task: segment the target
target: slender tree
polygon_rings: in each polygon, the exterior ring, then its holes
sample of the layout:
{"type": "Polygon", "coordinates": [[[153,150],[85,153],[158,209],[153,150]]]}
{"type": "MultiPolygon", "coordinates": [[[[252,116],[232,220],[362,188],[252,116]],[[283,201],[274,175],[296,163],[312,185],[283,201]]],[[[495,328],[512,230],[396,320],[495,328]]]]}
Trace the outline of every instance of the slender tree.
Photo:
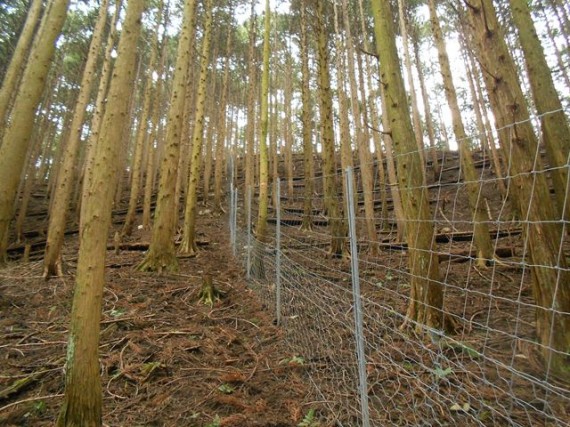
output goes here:
{"type": "Polygon", "coordinates": [[[143,164],[143,157],[145,145],[148,145],[148,127],[151,111],[151,105],[153,90],[153,77],[152,73],[155,71],[158,53],[158,36],[161,19],[163,5],[161,1],[156,12],[156,21],[155,28],[150,45],[150,58],[145,79],[145,87],[143,93],[143,106],[140,113],[139,125],[136,136],[135,143],[135,148],[133,156],[130,188],[129,205],[121,233],[123,235],[130,235],[135,221],[136,211],[140,196],[140,192],[143,164]]]}
{"type": "Polygon", "coordinates": [[[434,238],[434,229],[429,208],[427,190],[424,184],[423,170],[424,164],[418,152],[410,117],[405,90],[398,57],[392,20],[393,15],[389,0],[372,0],[377,51],[380,63],[380,76],[387,100],[385,113],[389,122],[389,131],[393,140],[397,163],[398,179],[406,223],[406,237],[408,248],[411,294],[406,317],[416,323],[417,329],[421,330],[423,325],[433,328],[440,329],[444,327],[442,287],[439,278],[437,253],[433,250],[434,238]]]}
{"type": "MultiPolygon", "coordinates": [[[[224,212],[222,204],[222,184],[224,165],[225,160],[224,155],[226,140],[228,134],[228,122],[227,118],[228,112],[228,98],[229,86],[230,64],[232,36],[232,32],[229,30],[226,42],[226,57],[224,65],[224,72],[222,85],[221,89],[222,93],[220,103],[219,130],[216,140],[215,155],[214,178],[214,209],[220,212],[224,212]]],[[[230,15],[233,14],[233,9],[230,9],[230,15]]],[[[229,124],[231,127],[231,119],[229,124]]]]}
{"type": "Polygon", "coordinates": [[[436,10],[436,0],[429,0],[429,7],[431,24],[437,50],[440,69],[444,85],[444,92],[452,114],[453,128],[460,154],[460,163],[466,186],[468,199],[473,217],[473,237],[477,250],[477,264],[481,267],[485,266],[488,260],[494,259],[494,252],[489,232],[487,212],[483,203],[481,191],[470,148],[471,139],[467,137],[452,76],[450,61],[447,52],[443,33],[436,10]]]}
{"type": "Polygon", "coordinates": [[[568,355],[570,345],[570,277],[565,258],[560,256],[560,247],[563,241],[561,219],[551,199],[541,159],[538,155],[538,142],[531,124],[525,98],[518,80],[517,69],[508,49],[500,28],[492,0],[471,0],[467,9],[468,18],[474,35],[477,57],[487,74],[485,81],[502,143],[510,158],[511,191],[521,213],[526,220],[525,231],[527,236],[532,277],[533,296],[536,302],[536,325],[538,340],[548,368],[554,375],[570,379],[568,355]]]}
{"type": "MultiPolygon", "coordinates": [[[[115,9],[106,42],[106,46],[102,61],[101,70],[95,104],[95,109],[91,120],[89,136],[84,151],[85,160],[83,161],[83,165],[81,173],[82,179],[82,188],[88,188],[90,180],[96,143],[100,133],[100,129],[105,108],[108,89],[113,67],[112,54],[116,44],[115,42],[117,31],[117,23],[119,18],[122,5],[122,0],[116,0],[115,5],[115,9]]],[[[84,200],[89,195],[82,190],[78,210],[81,211],[84,200]]]]}
{"type": "Polygon", "coordinates": [[[323,166],[322,170],[324,185],[325,209],[326,207],[331,233],[330,255],[335,256],[341,256],[344,249],[345,233],[343,221],[337,198],[337,191],[335,167],[335,158],[332,97],[330,81],[328,41],[327,31],[325,23],[325,7],[327,2],[317,1],[315,25],[316,25],[317,51],[318,74],[321,126],[323,166]]]}
{"type": "Polygon", "coordinates": [[[173,238],[178,219],[178,212],[176,212],[175,190],[178,171],[178,165],[180,152],[181,134],[186,85],[186,78],[188,73],[191,37],[195,0],[184,0],[184,14],[177,52],[176,64],[168,114],[166,142],[160,170],[160,180],[150,247],[144,259],[137,268],[143,271],[174,271],[178,269],[178,263],[173,238]]]}
{"type": "Polygon", "coordinates": [[[18,82],[21,75],[21,70],[26,61],[33,38],[37,24],[40,19],[42,10],[42,0],[33,0],[29,9],[27,17],[5,75],[2,84],[0,91],[0,143],[1,143],[5,127],[8,117],[9,107],[17,87],[18,82]]]}
{"type": "MultiPolygon", "coordinates": [[[[166,91],[163,90],[165,77],[164,72],[167,54],[168,38],[163,36],[162,42],[160,59],[157,71],[158,77],[152,92],[153,97],[156,101],[152,107],[151,119],[149,125],[150,126],[149,141],[147,145],[144,178],[143,214],[142,225],[145,230],[151,230],[151,211],[152,197],[155,187],[155,172],[158,154],[158,146],[160,141],[158,139],[159,132],[158,132],[162,110],[163,100],[166,96],[166,91]]],[[[165,12],[164,24],[165,28],[168,21],[165,12]]]]}
{"type": "Polygon", "coordinates": [[[528,0],[509,0],[514,23],[517,28],[520,42],[523,51],[528,76],[537,113],[540,115],[542,135],[550,165],[553,169],[551,173],[559,212],[563,212],[566,220],[570,219],[570,199],[567,192],[568,172],[567,162],[570,151],[570,127],[559,96],[556,90],[550,69],[546,61],[543,48],[537,34],[531,15],[528,0]]]}
{"type": "Polygon", "coordinates": [[[205,0],[204,5],[205,9],[204,32],[202,43],[200,65],[200,72],[196,99],[195,116],[192,143],[192,149],[190,161],[190,170],[188,178],[183,235],[179,250],[182,255],[189,256],[194,256],[198,253],[195,238],[197,195],[198,186],[200,175],[204,128],[206,93],[207,86],[208,66],[210,62],[210,51],[212,27],[212,0],[205,0]]]}
{"type": "Polygon", "coordinates": [[[0,265],[6,262],[9,223],[13,215],[15,199],[31,138],[36,109],[40,101],[55,49],[55,42],[60,33],[66,18],[69,0],[52,0],[47,9],[35,38],[21,81],[18,92],[14,100],[9,126],[5,131],[0,150],[0,265]]]}
{"type": "MultiPolygon", "coordinates": [[[[246,191],[253,187],[254,179],[255,175],[254,170],[255,134],[255,113],[256,105],[255,100],[257,91],[256,80],[256,70],[257,68],[255,50],[256,38],[256,25],[255,4],[252,0],[251,7],[249,30],[248,65],[248,82],[247,113],[246,136],[245,171],[245,185],[246,191]]],[[[246,212],[246,216],[250,213],[246,212]]]]}
{"type": "Polygon", "coordinates": [[[102,420],[102,392],[99,374],[99,360],[98,356],[101,310],[104,285],[105,257],[108,234],[111,222],[111,212],[113,200],[113,189],[116,183],[117,160],[122,141],[122,124],[127,118],[131,93],[135,74],[136,50],[141,24],[141,16],[146,3],[142,0],[129,0],[118,49],[114,75],[111,81],[107,106],[96,151],[92,180],[89,188],[84,189],[91,194],[85,201],[80,233],[80,246],[67,352],[64,402],[56,424],[60,427],[100,427],[102,420]]]}
{"type": "Polygon", "coordinates": [[[62,275],[61,254],[68,211],[72,195],[74,179],[77,175],[76,167],[82,130],[87,106],[91,93],[91,88],[94,80],[99,52],[103,38],[108,13],[107,8],[109,0],[102,0],[100,7],[99,16],[91,40],[78,96],[74,110],[60,170],[57,176],[56,190],[51,203],[47,238],[44,259],[44,277],[48,278],[53,275],[62,275]]]}
{"type": "MultiPolygon", "coordinates": [[[[399,31],[402,37],[404,64],[406,71],[407,80],[409,88],[409,93],[411,108],[413,129],[418,151],[422,160],[425,164],[424,146],[423,139],[423,129],[419,112],[417,97],[413,75],[411,57],[409,50],[407,13],[407,9],[404,4],[404,0],[398,0],[399,31]]],[[[425,181],[425,167],[421,170],[424,175],[424,183],[425,181]]]]}
{"type": "Polygon", "coordinates": [[[305,183],[304,192],[304,201],[302,227],[303,230],[312,230],[312,214],[313,178],[313,151],[311,133],[312,129],[311,124],[312,105],[311,101],[309,65],[309,43],[307,35],[307,27],[306,8],[304,4],[300,4],[300,11],[301,16],[300,35],[301,74],[302,78],[301,85],[302,109],[302,129],[305,183]]]}
{"type": "Polygon", "coordinates": [[[264,34],[263,53],[263,67],[261,85],[260,125],[259,156],[259,192],[258,215],[256,229],[256,250],[254,250],[255,258],[252,264],[252,272],[255,277],[264,277],[265,271],[262,256],[263,250],[261,246],[265,241],[267,232],[267,225],[269,194],[269,164],[267,143],[269,127],[269,88],[270,66],[270,45],[271,13],[269,0],[265,0],[264,34]]]}
{"type": "MultiPolygon", "coordinates": [[[[347,186],[346,174],[347,168],[354,169],[353,148],[349,115],[350,103],[350,99],[347,94],[346,81],[346,56],[341,53],[344,49],[344,43],[340,28],[340,22],[337,4],[333,2],[334,23],[336,39],[335,46],[337,53],[335,57],[336,74],[338,77],[338,81],[336,91],[338,102],[339,130],[340,142],[340,160],[342,172],[342,186],[344,195],[349,194],[347,186]]],[[[353,200],[355,204],[358,202],[358,196],[356,182],[354,179],[352,188],[353,200]]]]}
{"type": "MultiPolygon", "coordinates": [[[[365,225],[370,253],[374,255],[378,254],[377,236],[375,224],[374,197],[373,193],[374,188],[372,156],[370,152],[370,143],[367,128],[365,125],[365,114],[362,110],[359,97],[355,66],[354,64],[356,60],[349,17],[348,0],[342,0],[343,22],[347,40],[347,49],[348,59],[347,63],[350,88],[350,95],[352,115],[356,126],[356,135],[358,146],[359,163],[365,214],[365,225]]],[[[360,84],[360,88],[364,91],[364,85],[360,84]]]]}

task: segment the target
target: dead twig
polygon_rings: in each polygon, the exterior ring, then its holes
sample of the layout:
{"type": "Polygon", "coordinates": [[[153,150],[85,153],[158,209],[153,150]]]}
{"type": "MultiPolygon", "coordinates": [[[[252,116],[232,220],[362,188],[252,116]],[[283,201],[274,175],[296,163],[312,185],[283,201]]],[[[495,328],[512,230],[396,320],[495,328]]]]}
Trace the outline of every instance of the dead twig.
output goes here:
{"type": "Polygon", "coordinates": [[[41,396],[38,396],[17,401],[6,405],[2,407],[0,407],[0,412],[23,403],[31,402],[34,401],[50,399],[55,398],[62,397],[64,396],[63,392],[62,394],[57,394],[41,396]]]}

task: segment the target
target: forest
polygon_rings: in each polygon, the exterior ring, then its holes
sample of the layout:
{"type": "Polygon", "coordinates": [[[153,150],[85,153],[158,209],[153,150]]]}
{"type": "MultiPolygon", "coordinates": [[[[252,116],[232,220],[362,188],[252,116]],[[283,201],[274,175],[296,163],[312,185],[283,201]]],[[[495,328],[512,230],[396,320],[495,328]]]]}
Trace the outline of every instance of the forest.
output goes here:
{"type": "Polygon", "coordinates": [[[277,427],[410,426],[570,426],[570,2],[555,0],[3,0],[0,11],[0,425],[76,427],[125,426],[277,427]]]}

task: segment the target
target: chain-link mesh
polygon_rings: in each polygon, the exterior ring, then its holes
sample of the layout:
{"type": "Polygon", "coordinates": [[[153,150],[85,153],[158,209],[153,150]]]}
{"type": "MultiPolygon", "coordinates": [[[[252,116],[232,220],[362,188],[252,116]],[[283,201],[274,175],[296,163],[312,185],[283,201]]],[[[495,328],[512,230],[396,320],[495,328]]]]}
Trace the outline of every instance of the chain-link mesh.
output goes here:
{"type": "MultiPolygon", "coordinates": [[[[256,240],[252,229],[249,246],[245,213],[239,211],[235,251],[246,267],[248,253],[253,264],[263,265],[263,271],[250,275],[250,284],[270,311],[276,308],[276,274],[280,275],[281,325],[290,348],[288,363],[298,363],[307,373],[307,381],[315,387],[313,403],[325,425],[342,426],[364,425],[359,393],[357,339],[363,339],[370,425],[448,426],[457,425],[570,426],[570,381],[551,370],[542,350],[549,343],[540,343],[537,336],[536,311],[544,308],[555,315],[570,316],[555,306],[539,308],[533,293],[533,264],[531,260],[528,228],[544,223],[519,211],[514,204],[511,159],[507,156],[504,161],[506,194],[501,194],[488,154],[480,152],[473,154],[475,165],[479,172],[478,197],[487,212],[487,222],[496,257],[483,266],[477,262],[477,249],[473,242],[473,218],[457,152],[439,153],[440,175],[426,185],[434,230],[433,259],[439,263],[439,281],[444,293],[443,313],[451,330],[435,330],[410,320],[406,315],[410,300],[411,276],[406,242],[399,239],[390,184],[379,187],[377,178],[374,195],[375,217],[370,219],[364,216],[362,187],[357,172],[355,223],[357,232],[357,253],[334,259],[328,252],[331,237],[322,194],[312,195],[313,223],[311,230],[302,228],[304,197],[302,180],[296,180],[294,194],[284,194],[276,204],[281,213],[280,266],[276,272],[275,228],[271,228],[263,243],[256,240]],[[350,256],[358,256],[363,325],[361,329],[355,326],[350,256]],[[373,241],[366,235],[367,220],[374,221],[377,233],[373,241]],[[385,200],[384,210],[379,201],[385,200]]],[[[560,279],[567,273],[568,233],[566,215],[563,211],[555,222],[561,229],[558,264],[543,267],[556,270],[560,279]]],[[[538,151],[530,176],[546,175],[548,179],[556,168],[549,167],[544,152],[538,151]]],[[[533,203],[540,203],[534,185],[523,190],[534,194],[533,203]]],[[[313,188],[322,189],[322,176],[314,177],[313,188]]],[[[570,285],[560,280],[555,286],[560,292],[570,285]]],[[[342,189],[342,173],[340,169],[334,178],[342,189]]],[[[348,214],[345,200],[338,198],[344,207],[343,222],[348,214]]],[[[247,202],[241,197],[238,210],[245,210],[247,202]]],[[[552,349],[565,355],[570,366],[570,354],[559,349],[552,349]]],[[[255,211],[256,197],[253,193],[251,205],[255,211]]],[[[377,162],[371,166],[378,177],[377,162]]],[[[275,215],[268,220],[275,225],[275,215]]],[[[553,194],[548,202],[556,203],[553,194]]]]}

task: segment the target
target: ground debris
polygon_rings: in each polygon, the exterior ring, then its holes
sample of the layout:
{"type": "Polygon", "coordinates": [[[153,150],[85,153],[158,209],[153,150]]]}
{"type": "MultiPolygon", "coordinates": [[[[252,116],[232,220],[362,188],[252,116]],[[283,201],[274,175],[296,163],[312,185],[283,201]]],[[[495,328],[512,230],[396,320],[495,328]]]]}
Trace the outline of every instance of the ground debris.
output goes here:
{"type": "MultiPolygon", "coordinates": [[[[119,253],[108,251],[107,263],[117,267],[107,269],[102,321],[100,352],[104,398],[104,424],[111,426],[142,425],[165,426],[205,426],[217,418],[222,426],[297,426],[300,410],[308,393],[305,384],[299,383],[298,374],[279,365],[287,350],[273,338],[280,334],[268,314],[247,287],[242,273],[227,261],[232,257],[220,218],[203,218],[202,232],[212,244],[200,246],[207,256],[180,260],[180,274],[165,275],[137,272],[132,269],[144,256],[135,242],[124,242],[119,253]],[[214,277],[213,284],[223,297],[211,305],[198,303],[201,281],[206,271],[214,277]]],[[[0,356],[3,368],[0,377],[0,424],[53,426],[63,398],[65,348],[74,278],[74,267],[69,268],[64,276],[46,282],[41,276],[42,262],[15,264],[0,272],[0,311],[0,356]]],[[[71,259],[77,255],[76,235],[67,239],[65,259],[71,259]]]]}

